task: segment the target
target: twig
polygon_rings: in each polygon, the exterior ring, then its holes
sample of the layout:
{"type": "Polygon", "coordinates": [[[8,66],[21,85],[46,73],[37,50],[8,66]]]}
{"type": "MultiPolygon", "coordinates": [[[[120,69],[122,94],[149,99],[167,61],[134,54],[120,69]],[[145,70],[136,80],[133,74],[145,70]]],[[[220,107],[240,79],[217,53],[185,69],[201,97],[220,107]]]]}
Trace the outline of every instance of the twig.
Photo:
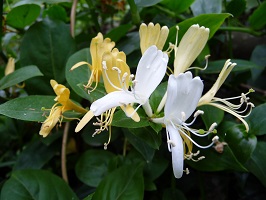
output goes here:
{"type": "Polygon", "coordinates": [[[66,163],[66,149],[68,134],[69,130],[70,122],[66,122],[64,129],[62,141],[61,158],[61,169],[62,177],[65,181],[67,184],[68,182],[67,170],[66,163]]]}
{"type": "Polygon", "coordinates": [[[71,35],[74,39],[75,35],[75,21],[76,9],[78,0],[73,0],[72,9],[71,7],[70,22],[70,29],[71,35]]]}

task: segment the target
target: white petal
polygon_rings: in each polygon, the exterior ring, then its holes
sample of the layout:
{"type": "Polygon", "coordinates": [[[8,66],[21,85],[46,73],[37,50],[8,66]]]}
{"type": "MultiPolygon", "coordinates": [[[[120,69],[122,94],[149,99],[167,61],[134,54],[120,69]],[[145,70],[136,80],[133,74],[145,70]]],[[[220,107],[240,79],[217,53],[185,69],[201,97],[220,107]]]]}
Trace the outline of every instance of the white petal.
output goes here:
{"type": "Polygon", "coordinates": [[[138,103],[138,102],[134,96],[133,94],[128,91],[116,91],[108,94],[92,103],[90,110],[95,114],[93,115],[98,116],[100,115],[106,111],[112,108],[122,105],[126,105],[130,103],[138,103]]]}
{"type": "Polygon", "coordinates": [[[185,72],[187,73],[182,73],[176,77],[174,75],[170,75],[168,82],[167,95],[167,97],[165,107],[165,118],[168,120],[174,121],[176,123],[180,123],[180,121],[178,121],[182,119],[185,121],[188,117],[189,118],[196,108],[203,91],[203,83],[199,77],[195,77],[193,80],[191,72],[185,72]],[[184,120],[181,112],[185,113],[185,118],[184,120]]]}
{"type": "Polygon", "coordinates": [[[156,46],[153,45],[147,49],[142,57],[139,62],[137,69],[135,78],[136,84],[134,88],[137,95],[138,94],[141,98],[145,99],[148,99],[152,93],[156,88],[162,80],[165,74],[167,66],[168,60],[168,56],[160,50],[158,50],[156,46]]]}
{"type": "Polygon", "coordinates": [[[177,178],[181,178],[183,173],[184,154],[184,150],[183,143],[182,139],[178,131],[179,130],[175,128],[170,124],[166,126],[166,128],[170,138],[169,139],[173,142],[174,146],[173,144],[171,148],[172,154],[172,164],[174,176],[177,178]]]}

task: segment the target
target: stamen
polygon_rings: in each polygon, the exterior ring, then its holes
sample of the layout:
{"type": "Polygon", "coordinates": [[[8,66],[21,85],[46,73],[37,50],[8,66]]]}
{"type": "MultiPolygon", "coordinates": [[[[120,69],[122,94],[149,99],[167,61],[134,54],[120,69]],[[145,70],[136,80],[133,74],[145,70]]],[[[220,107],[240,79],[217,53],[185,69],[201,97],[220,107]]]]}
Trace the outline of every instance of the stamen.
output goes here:
{"type": "Polygon", "coordinates": [[[187,167],[184,171],[186,174],[187,176],[190,172],[188,168],[187,167]]]}
{"type": "MultiPolygon", "coordinates": [[[[106,71],[108,70],[107,66],[106,65],[106,61],[103,61],[102,64],[104,70],[103,70],[110,85],[114,88],[119,91],[123,90],[123,89],[116,86],[115,86],[109,78],[109,77],[106,71]]],[[[120,80],[120,76],[118,76],[119,78],[120,80]]],[[[112,67],[115,68],[117,67],[112,67]]]]}
{"type": "Polygon", "coordinates": [[[182,111],[181,114],[181,119],[183,123],[186,119],[186,115],[185,112],[182,111]]]}
{"type": "Polygon", "coordinates": [[[189,67],[187,70],[187,71],[193,69],[195,69],[202,70],[202,71],[207,69],[208,65],[208,59],[210,56],[211,55],[206,55],[205,58],[206,63],[204,68],[196,67],[189,67]]]}
{"type": "Polygon", "coordinates": [[[174,142],[171,140],[169,140],[166,142],[174,147],[176,146],[174,142]]]}

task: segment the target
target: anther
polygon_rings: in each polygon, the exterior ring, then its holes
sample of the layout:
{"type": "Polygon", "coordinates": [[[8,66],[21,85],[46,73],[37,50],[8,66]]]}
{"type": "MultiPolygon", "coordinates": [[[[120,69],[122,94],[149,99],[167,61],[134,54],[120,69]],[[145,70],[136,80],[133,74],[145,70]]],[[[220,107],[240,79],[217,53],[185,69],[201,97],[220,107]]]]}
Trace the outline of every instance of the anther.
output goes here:
{"type": "Polygon", "coordinates": [[[167,143],[172,145],[174,148],[176,146],[174,142],[172,140],[168,140],[167,143]]]}
{"type": "Polygon", "coordinates": [[[200,115],[204,114],[204,111],[201,110],[197,110],[194,114],[194,118],[200,115]]]}
{"type": "Polygon", "coordinates": [[[121,71],[118,67],[112,67],[112,70],[114,70],[118,72],[120,75],[121,71]]]}
{"type": "Polygon", "coordinates": [[[215,128],[217,125],[217,123],[215,121],[210,127],[208,131],[208,132],[212,132],[215,128]]]}
{"type": "Polygon", "coordinates": [[[212,138],[212,140],[214,143],[218,142],[219,138],[220,137],[216,136],[212,138]]]}

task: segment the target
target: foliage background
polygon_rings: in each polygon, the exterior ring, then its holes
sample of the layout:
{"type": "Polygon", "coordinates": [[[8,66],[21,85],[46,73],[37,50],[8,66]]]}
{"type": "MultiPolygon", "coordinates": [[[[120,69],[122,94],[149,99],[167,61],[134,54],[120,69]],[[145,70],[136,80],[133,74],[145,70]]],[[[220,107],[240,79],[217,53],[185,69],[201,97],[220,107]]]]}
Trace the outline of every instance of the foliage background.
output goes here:
{"type": "MultiPolygon", "coordinates": [[[[1,13],[2,17],[0,67],[0,142],[0,175],[1,199],[112,199],[263,199],[266,194],[266,157],[265,118],[266,106],[265,101],[266,87],[265,83],[266,49],[265,35],[266,13],[266,2],[258,0],[149,0],[145,1],[135,0],[82,0],[78,1],[58,0],[9,0],[2,3],[1,13]],[[243,125],[230,116],[212,107],[204,107],[205,114],[197,125],[208,127],[215,120],[219,125],[217,129],[219,137],[228,144],[222,153],[216,152],[214,148],[200,151],[206,158],[199,162],[186,161],[186,165],[190,170],[190,174],[176,180],[172,174],[171,155],[167,149],[165,131],[162,127],[149,122],[142,110],[138,111],[142,119],[140,123],[132,123],[131,119],[126,118],[121,111],[115,113],[112,130],[112,140],[107,150],[103,150],[103,145],[108,139],[108,132],[92,137],[94,130],[91,122],[81,133],[74,133],[77,120],[67,122],[53,129],[52,133],[46,139],[38,135],[41,124],[45,119],[41,107],[51,108],[55,95],[49,83],[51,78],[71,89],[71,98],[85,107],[89,107],[90,103],[106,93],[102,84],[90,95],[83,90],[82,83],[87,83],[89,72],[87,67],[81,67],[70,73],[69,69],[78,61],[90,61],[89,47],[91,39],[101,32],[116,42],[116,47],[127,54],[127,62],[133,73],[140,57],[138,28],[141,22],[147,23],[152,22],[170,27],[169,41],[174,43],[176,31],[175,26],[180,25],[179,37],[180,39],[189,26],[196,23],[211,29],[210,38],[205,48],[193,65],[204,66],[204,55],[211,54],[209,66],[206,71],[195,71],[204,81],[206,92],[214,82],[226,59],[230,58],[238,64],[219,92],[220,97],[237,96],[251,87],[257,91],[250,96],[256,107],[247,119],[251,131],[245,132],[243,125]],[[16,71],[4,77],[4,70],[9,56],[16,59],[16,71]],[[68,183],[61,178],[64,156],[66,156],[66,164],[68,183]],[[68,131],[67,144],[64,144],[63,131],[68,131]],[[16,85],[25,82],[25,87],[21,88],[16,85]],[[66,155],[60,151],[66,146],[66,155]]],[[[165,81],[157,89],[150,99],[152,107],[156,108],[166,88],[165,81]]],[[[169,66],[174,64],[171,56],[169,66]]]]}

